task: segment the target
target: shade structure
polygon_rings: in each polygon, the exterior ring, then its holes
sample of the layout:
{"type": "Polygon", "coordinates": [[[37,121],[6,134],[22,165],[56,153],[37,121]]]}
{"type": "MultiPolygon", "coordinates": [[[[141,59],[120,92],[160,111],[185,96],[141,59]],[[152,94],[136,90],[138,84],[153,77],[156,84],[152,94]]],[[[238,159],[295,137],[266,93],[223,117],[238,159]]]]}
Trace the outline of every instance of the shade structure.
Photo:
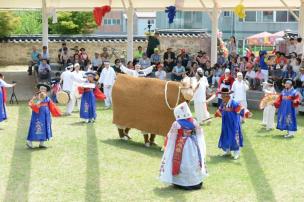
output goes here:
{"type": "Polygon", "coordinates": [[[263,32],[261,33],[260,33],[247,37],[247,41],[248,45],[265,46],[272,46],[273,44],[272,42],[271,44],[270,37],[272,34],[268,32],[263,32]]]}
{"type": "MultiPolygon", "coordinates": [[[[180,6],[179,10],[187,10],[191,11],[202,10],[207,10],[212,11],[216,1],[220,10],[233,10],[240,2],[240,0],[112,0],[111,5],[112,9],[125,9],[131,7],[137,10],[142,10],[143,11],[147,10],[152,11],[164,11],[167,6],[173,5],[177,2],[180,6]]],[[[90,10],[95,7],[107,5],[111,2],[108,0],[46,0],[46,7],[55,8],[65,10],[90,10]]],[[[286,9],[286,5],[291,9],[299,8],[301,4],[301,0],[267,0],[269,1],[261,0],[244,0],[243,4],[247,10],[261,10],[286,9]]],[[[42,0],[0,0],[0,9],[30,9],[34,8],[38,9],[42,8],[42,0]]]]}

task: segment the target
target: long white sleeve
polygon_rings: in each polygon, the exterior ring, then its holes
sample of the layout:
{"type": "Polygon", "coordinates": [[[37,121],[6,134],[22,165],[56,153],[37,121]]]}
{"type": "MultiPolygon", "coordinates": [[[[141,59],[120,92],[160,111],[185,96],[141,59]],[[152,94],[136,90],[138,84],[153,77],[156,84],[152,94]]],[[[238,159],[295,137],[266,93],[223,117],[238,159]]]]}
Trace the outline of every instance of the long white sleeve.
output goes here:
{"type": "Polygon", "coordinates": [[[147,75],[150,74],[153,70],[154,66],[151,66],[142,70],[146,76],[147,75]]]}
{"type": "Polygon", "coordinates": [[[136,70],[129,69],[126,67],[122,65],[120,67],[121,71],[128,75],[135,76],[136,72],[136,70]]]}
{"type": "Polygon", "coordinates": [[[15,86],[13,84],[9,84],[4,81],[5,80],[0,79],[0,87],[8,87],[6,88],[11,87],[15,86]]]}

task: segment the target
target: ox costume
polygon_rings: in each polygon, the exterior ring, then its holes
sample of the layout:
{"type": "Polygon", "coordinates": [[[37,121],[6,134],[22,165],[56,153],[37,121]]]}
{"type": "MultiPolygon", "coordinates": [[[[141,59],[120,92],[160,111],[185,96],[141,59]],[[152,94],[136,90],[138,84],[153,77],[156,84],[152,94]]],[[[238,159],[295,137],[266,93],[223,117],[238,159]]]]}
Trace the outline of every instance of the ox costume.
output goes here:
{"type": "Polygon", "coordinates": [[[207,171],[205,162],[206,152],[205,142],[203,132],[196,120],[192,118],[192,114],[186,102],[184,102],[176,107],[174,110],[174,113],[176,120],[173,124],[168,134],[164,153],[162,158],[160,170],[160,180],[165,183],[172,184],[178,188],[188,190],[201,189],[204,178],[207,176],[207,171]]]}
{"type": "Polygon", "coordinates": [[[289,88],[285,87],[285,88],[281,93],[281,94],[275,102],[274,104],[276,108],[278,108],[277,129],[282,130],[286,130],[288,134],[283,137],[287,138],[292,137],[294,136],[296,131],[297,131],[297,126],[296,113],[295,108],[299,106],[300,100],[300,96],[298,92],[292,87],[292,80],[288,79],[285,81],[285,85],[290,83],[291,88],[289,88]]]}
{"type": "MultiPolygon", "coordinates": [[[[151,74],[155,66],[156,65],[153,65],[144,69],[141,69],[140,65],[138,64],[135,65],[135,70],[129,69],[126,67],[122,65],[120,66],[120,70],[124,73],[133,77],[145,77],[150,74],[151,74]]],[[[152,145],[156,145],[155,140],[156,135],[154,134],[150,134],[150,139],[149,137],[149,133],[144,131],[140,132],[143,134],[144,138],[145,145],[146,147],[150,147],[152,145]]],[[[130,129],[128,128],[124,128],[120,126],[118,126],[117,125],[120,138],[124,140],[128,140],[131,139],[129,135],[128,134],[130,129]]]]}
{"type": "Polygon", "coordinates": [[[6,89],[4,89],[8,87],[12,87],[15,85],[13,84],[9,84],[4,81],[5,80],[0,79],[0,122],[1,122],[7,119],[6,106],[5,107],[6,99],[6,89]]]}
{"type": "MultiPolygon", "coordinates": [[[[218,145],[218,147],[224,151],[226,155],[230,155],[232,150],[234,159],[238,159],[240,154],[240,148],[243,147],[243,137],[241,125],[241,117],[249,117],[250,112],[244,108],[241,104],[236,101],[230,96],[229,102],[225,103],[223,99],[223,101],[218,109],[215,114],[215,117],[222,117],[222,126],[221,133],[218,145]]],[[[220,93],[222,94],[228,94],[234,93],[227,88],[223,88],[220,93]]]]}
{"type": "Polygon", "coordinates": [[[52,137],[51,118],[51,113],[54,117],[58,117],[62,115],[59,109],[53,102],[46,94],[50,89],[51,88],[47,85],[43,84],[38,84],[37,87],[40,90],[33,99],[29,102],[29,106],[31,107],[32,111],[31,119],[28,134],[27,140],[27,144],[26,144],[29,148],[33,148],[32,142],[35,141],[40,142],[39,147],[40,148],[45,148],[44,142],[48,140],[52,137]]]}
{"type": "Polygon", "coordinates": [[[80,110],[80,118],[84,119],[86,123],[93,122],[95,121],[97,115],[96,112],[96,99],[99,100],[104,100],[105,96],[98,88],[93,82],[96,75],[94,72],[88,72],[85,74],[88,78],[88,82],[87,80],[82,86],[78,88],[78,89],[81,95],[82,94],[80,110]],[[91,78],[91,82],[89,78],[91,78]]]}

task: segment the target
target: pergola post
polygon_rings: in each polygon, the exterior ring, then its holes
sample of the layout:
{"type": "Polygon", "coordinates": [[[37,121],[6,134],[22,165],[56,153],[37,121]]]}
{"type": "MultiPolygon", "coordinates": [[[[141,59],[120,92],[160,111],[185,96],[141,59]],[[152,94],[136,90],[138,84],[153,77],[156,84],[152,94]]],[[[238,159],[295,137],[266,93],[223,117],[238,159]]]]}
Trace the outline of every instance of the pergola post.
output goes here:
{"type": "Polygon", "coordinates": [[[212,65],[216,64],[217,60],[217,40],[218,22],[218,16],[219,11],[217,3],[215,3],[212,12],[212,18],[211,25],[212,23],[211,44],[211,65],[212,65]]]}
{"type": "Polygon", "coordinates": [[[304,1],[302,0],[301,1],[301,2],[299,14],[298,28],[298,32],[299,36],[304,37],[304,1]]]}
{"type": "Polygon", "coordinates": [[[129,7],[127,10],[127,44],[127,61],[132,61],[133,59],[133,45],[134,47],[133,38],[134,32],[133,27],[134,13],[134,9],[133,7],[129,7]]]}
{"type": "Polygon", "coordinates": [[[48,14],[46,4],[46,0],[42,0],[42,42],[43,46],[48,46],[48,14]]]}

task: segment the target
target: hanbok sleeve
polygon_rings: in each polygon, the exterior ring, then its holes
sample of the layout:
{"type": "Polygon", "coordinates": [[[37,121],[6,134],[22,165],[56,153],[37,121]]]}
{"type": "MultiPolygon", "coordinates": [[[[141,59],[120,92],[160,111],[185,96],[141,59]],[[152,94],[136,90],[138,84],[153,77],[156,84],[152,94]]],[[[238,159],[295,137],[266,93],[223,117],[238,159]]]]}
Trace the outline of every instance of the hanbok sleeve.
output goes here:
{"type": "Polygon", "coordinates": [[[167,146],[168,145],[172,146],[173,142],[175,147],[175,142],[178,131],[178,130],[180,127],[180,125],[176,122],[175,121],[172,125],[170,130],[167,135],[165,139],[164,146],[164,150],[166,150],[167,146]]]}
{"type": "Polygon", "coordinates": [[[52,100],[50,100],[49,103],[49,109],[51,113],[54,117],[58,117],[61,116],[61,112],[59,108],[59,106],[58,108],[52,100]]]}
{"type": "Polygon", "coordinates": [[[300,102],[300,96],[298,92],[297,92],[294,97],[293,102],[293,107],[295,107],[295,108],[299,106],[300,102]]]}
{"type": "Polygon", "coordinates": [[[101,100],[101,101],[106,99],[106,97],[98,87],[96,86],[94,90],[94,94],[97,100],[101,100]]]}
{"type": "Polygon", "coordinates": [[[0,87],[2,88],[3,98],[3,103],[6,103],[7,99],[7,92],[5,87],[0,87]]]}
{"type": "Polygon", "coordinates": [[[39,107],[40,109],[39,105],[35,104],[32,100],[28,103],[29,106],[32,110],[33,111],[36,113],[39,113],[39,107]]]}
{"type": "Polygon", "coordinates": [[[274,103],[275,108],[279,108],[281,104],[282,100],[282,95],[280,95],[276,100],[274,103]]]}

